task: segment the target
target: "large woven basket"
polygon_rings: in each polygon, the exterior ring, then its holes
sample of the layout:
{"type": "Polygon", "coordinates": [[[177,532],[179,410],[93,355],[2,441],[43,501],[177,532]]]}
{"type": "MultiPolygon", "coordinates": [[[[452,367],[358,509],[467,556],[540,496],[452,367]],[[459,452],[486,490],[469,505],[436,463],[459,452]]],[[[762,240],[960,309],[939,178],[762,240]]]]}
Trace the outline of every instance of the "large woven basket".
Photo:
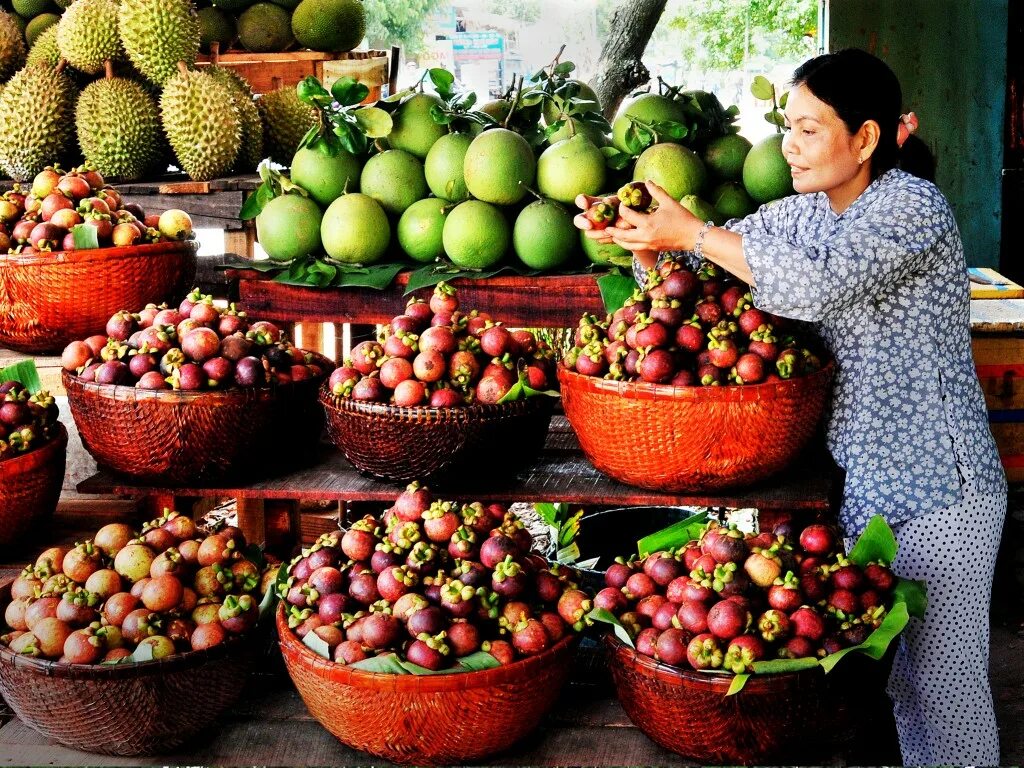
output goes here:
{"type": "Polygon", "coordinates": [[[377,478],[393,481],[441,481],[457,479],[463,487],[481,480],[492,482],[497,477],[513,475],[531,462],[543,448],[555,400],[549,397],[533,397],[502,404],[449,408],[419,407],[409,408],[380,403],[370,403],[332,397],[326,386],[321,389],[320,398],[327,416],[327,430],[332,441],[356,469],[377,478]]]}
{"type": "Polygon", "coordinates": [[[195,392],[139,390],[131,386],[89,384],[64,371],[63,380],[72,413],[84,445],[99,464],[135,481],[166,486],[180,486],[252,479],[262,474],[293,468],[309,458],[317,447],[323,427],[323,412],[317,401],[317,389],[333,367],[333,363],[321,357],[324,373],[321,377],[274,387],[195,392]]]}
{"type": "Polygon", "coordinates": [[[180,300],[195,280],[197,244],[193,242],[167,242],[125,247],[16,255],[0,255],[0,346],[32,354],[59,352],[71,341],[102,333],[109,318],[119,310],[143,308],[146,304],[180,300]]]}
{"type": "Polygon", "coordinates": [[[458,764],[492,755],[507,748],[532,731],[555,702],[570,673],[574,637],[566,637],[544,653],[504,666],[477,672],[430,676],[397,675],[363,672],[330,662],[309,650],[288,627],[281,606],[277,623],[281,649],[289,674],[312,715],[339,740],[349,746],[393,762],[421,764],[458,764]]]}
{"type": "MultiPolygon", "coordinates": [[[[171,750],[214,725],[217,718],[238,699],[258,654],[259,632],[232,640],[209,650],[189,652],[158,661],[119,665],[71,665],[21,656],[0,645],[0,693],[22,722],[44,735],[72,748],[95,753],[130,756],[155,754],[171,750]]],[[[10,600],[9,586],[0,591],[0,604],[10,600]]]]}
{"type": "Polygon", "coordinates": [[[562,367],[558,370],[564,410],[588,459],[601,471],[620,482],[649,489],[668,491],[714,490],[750,484],[770,476],[790,463],[815,432],[829,395],[833,369],[831,364],[805,377],[757,385],[721,387],[683,387],[614,381],[580,375],[562,367]]]}
{"type": "Polygon", "coordinates": [[[53,515],[59,499],[65,472],[68,435],[64,426],[58,422],[56,426],[57,434],[48,443],[21,456],[0,461],[0,549],[6,549],[23,542],[32,531],[42,526],[53,515]]]}

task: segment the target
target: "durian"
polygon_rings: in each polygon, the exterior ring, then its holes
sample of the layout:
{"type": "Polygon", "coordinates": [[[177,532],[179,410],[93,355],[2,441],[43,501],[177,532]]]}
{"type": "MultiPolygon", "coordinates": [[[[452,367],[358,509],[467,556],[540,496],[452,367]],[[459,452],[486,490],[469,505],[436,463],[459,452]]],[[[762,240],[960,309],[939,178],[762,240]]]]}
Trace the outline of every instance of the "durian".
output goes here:
{"type": "Polygon", "coordinates": [[[172,77],[176,75],[178,62],[183,61],[188,65],[193,65],[198,54],[200,37],[199,24],[196,11],[190,0],[121,0],[118,22],[118,27],[124,47],[131,61],[144,76],[161,87],[172,77]]]}
{"type": "Polygon", "coordinates": [[[5,12],[0,12],[0,80],[5,80],[25,64],[26,52],[23,34],[16,23],[14,16],[5,12]]]}
{"type": "Polygon", "coordinates": [[[70,78],[60,70],[42,66],[29,66],[16,73],[7,84],[0,99],[0,164],[14,180],[24,181],[32,178],[45,167],[62,161],[74,152],[74,109],[77,92],[70,78]]]}
{"type": "Polygon", "coordinates": [[[161,159],[161,131],[160,118],[156,102],[139,83],[125,78],[110,77],[93,82],[84,89],[78,100],[75,119],[79,144],[86,161],[92,164],[104,176],[127,181],[140,178],[161,159]]]}
{"type": "Polygon", "coordinates": [[[283,165],[289,165],[301,140],[316,123],[315,111],[299,99],[295,87],[285,87],[261,96],[258,104],[264,127],[264,149],[273,161],[283,165]]]}
{"type": "Polygon", "coordinates": [[[116,0],[78,0],[64,12],[58,25],[57,40],[61,55],[72,67],[88,74],[97,74],[103,70],[105,61],[122,59],[124,54],[117,28],[118,6],[116,0]]]}
{"type": "Polygon", "coordinates": [[[51,26],[39,35],[35,43],[28,52],[26,64],[30,66],[41,65],[56,67],[61,58],[60,52],[57,42],[58,26],[51,26]]]}
{"type": "Polygon", "coordinates": [[[233,89],[208,72],[184,70],[174,75],[166,83],[160,102],[164,131],[181,168],[194,180],[203,181],[225,175],[233,168],[240,149],[242,130],[241,120],[233,89]]]}
{"type": "Polygon", "coordinates": [[[235,96],[235,104],[238,109],[242,129],[240,150],[233,170],[237,172],[253,171],[263,158],[263,124],[255,103],[251,85],[247,80],[232,69],[216,66],[211,66],[205,70],[231,88],[235,96]]]}

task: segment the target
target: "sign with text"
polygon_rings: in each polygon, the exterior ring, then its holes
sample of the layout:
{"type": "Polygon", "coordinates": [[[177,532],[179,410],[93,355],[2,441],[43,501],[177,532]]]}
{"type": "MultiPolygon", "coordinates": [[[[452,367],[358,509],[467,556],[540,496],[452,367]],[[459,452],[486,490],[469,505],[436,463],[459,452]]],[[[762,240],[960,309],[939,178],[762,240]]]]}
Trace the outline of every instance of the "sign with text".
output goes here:
{"type": "Polygon", "coordinates": [[[499,60],[503,58],[505,41],[504,36],[497,32],[483,31],[485,32],[457,32],[452,36],[453,52],[456,61],[461,62],[480,60],[499,60]]]}

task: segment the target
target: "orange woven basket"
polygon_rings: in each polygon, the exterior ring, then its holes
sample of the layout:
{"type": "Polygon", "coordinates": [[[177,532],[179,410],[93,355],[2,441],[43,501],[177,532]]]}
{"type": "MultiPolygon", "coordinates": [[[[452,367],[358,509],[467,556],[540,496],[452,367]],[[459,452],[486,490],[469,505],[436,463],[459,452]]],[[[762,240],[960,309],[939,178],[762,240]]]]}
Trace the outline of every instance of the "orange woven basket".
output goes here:
{"type": "Polygon", "coordinates": [[[821,418],[829,393],[834,367],[832,363],[808,376],[775,383],[726,387],[677,387],[636,382],[620,382],[585,376],[559,367],[563,409],[587,457],[598,470],[623,483],[660,491],[715,490],[755,483],[784,468],[808,442],[821,418]]]}
{"type": "Polygon", "coordinates": [[[327,418],[327,430],[330,438],[350,463],[360,471],[380,479],[404,482],[413,480],[430,481],[458,479],[462,485],[482,479],[492,482],[496,477],[514,474],[529,464],[543,449],[554,405],[554,397],[533,397],[502,404],[449,408],[419,407],[409,408],[380,403],[370,403],[332,397],[325,384],[319,393],[327,418]]]}
{"type": "Polygon", "coordinates": [[[45,444],[20,456],[0,461],[0,549],[6,549],[23,542],[32,531],[42,526],[51,517],[57,506],[64,478],[68,437],[65,427],[58,422],[56,436],[45,444]]]}
{"type": "Polygon", "coordinates": [[[854,737],[857,731],[857,720],[870,714],[865,706],[877,706],[878,693],[884,690],[891,664],[852,654],[826,676],[820,667],[789,673],[752,675],[738,694],[726,696],[734,677],[728,674],[711,674],[668,666],[629,647],[610,634],[604,638],[618,698],[630,719],[652,740],[667,749],[706,765],[779,764],[780,760],[796,761],[788,764],[806,764],[854,737]]]}
{"type": "Polygon", "coordinates": [[[180,299],[195,280],[197,244],[193,242],[167,242],[125,247],[16,255],[0,255],[0,346],[32,354],[59,352],[71,341],[103,332],[108,319],[118,311],[140,309],[147,304],[180,299]]]}
{"type": "MultiPolygon", "coordinates": [[[[156,754],[174,749],[204,730],[213,727],[217,718],[239,698],[258,653],[259,637],[258,631],[207,650],[188,652],[157,661],[119,665],[66,665],[16,654],[0,645],[0,694],[25,724],[47,737],[75,749],[102,754],[131,756],[156,754]]],[[[0,602],[6,603],[10,598],[9,586],[0,591],[0,602]]]]}
{"type": "Polygon", "coordinates": [[[544,653],[504,666],[477,672],[429,676],[399,675],[364,672],[328,661],[307,648],[288,627],[283,608],[279,607],[277,619],[279,642],[288,672],[312,715],[333,735],[348,746],[397,763],[430,764],[459,764],[484,757],[506,749],[533,730],[555,702],[570,673],[575,637],[566,637],[544,653]]]}
{"type": "Polygon", "coordinates": [[[85,447],[99,464],[139,482],[173,486],[182,486],[231,480],[240,481],[290,469],[309,459],[318,445],[323,427],[323,412],[317,401],[317,390],[335,364],[319,356],[324,372],[320,377],[276,387],[194,392],[140,390],[130,386],[110,385],[82,382],[78,377],[62,372],[71,411],[85,447]]]}

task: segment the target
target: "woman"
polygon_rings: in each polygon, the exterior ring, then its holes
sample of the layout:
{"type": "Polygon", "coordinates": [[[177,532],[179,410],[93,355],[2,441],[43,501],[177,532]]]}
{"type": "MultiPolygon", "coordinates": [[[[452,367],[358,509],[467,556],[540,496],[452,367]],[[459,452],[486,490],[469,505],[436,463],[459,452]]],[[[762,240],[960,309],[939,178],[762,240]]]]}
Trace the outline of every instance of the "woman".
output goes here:
{"type": "MultiPolygon", "coordinates": [[[[883,62],[862,50],[846,50],[812,59],[796,70],[785,112],[788,131],[782,146],[797,194],[764,206],[755,214],[719,227],[700,221],[659,188],[647,182],[660,207],[648,216],[620,206],[620,224],[586,236],[628,248],[645,273],[661,252],[686,250],[717,264],[751,285],[755,306],[775,314],[813,323],[838,364],[827,430],[828,447],[846,475],[840,518],[848,536],[856,536],[875,512],[893,524],[901,548],[894,568],[903,576],[928,581],[929,603],[924,622],[912,622],[903,636],[889,684],[905,765],[999,764],[998,735],[988,678],[989,606],[995,559],[1007,505],[1005,478],[987,422],[987,412],[972,360],[969,323],[969,289],[961,240],[948,202],[933,184],[900,169],[902,144],[915,124],[900,114],[902,96],[897,78],[883,62]]],[[[581,215],[576,225],[590,229],[581,215]]]]}

